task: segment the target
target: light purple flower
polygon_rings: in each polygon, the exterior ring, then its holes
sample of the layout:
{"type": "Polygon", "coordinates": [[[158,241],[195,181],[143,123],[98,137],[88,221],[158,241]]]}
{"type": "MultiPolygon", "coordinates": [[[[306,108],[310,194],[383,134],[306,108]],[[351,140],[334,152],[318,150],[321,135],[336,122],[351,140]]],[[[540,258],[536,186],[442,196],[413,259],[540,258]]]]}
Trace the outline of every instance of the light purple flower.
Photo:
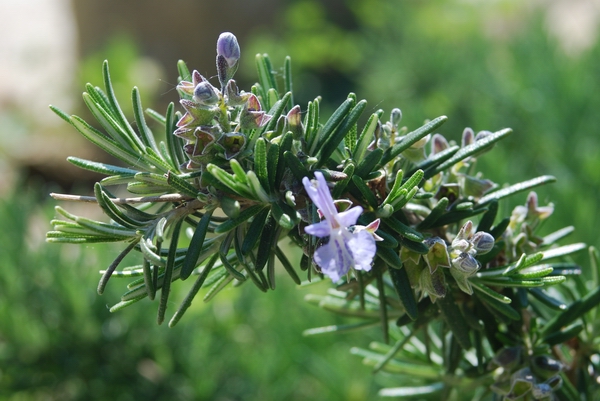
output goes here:
{"type": "Polygon", "coordinates": [[[375,237],[367,230],[351,230],[350,228],[355,225],[363,210],[361,206],[356,206],[340,213],[337,210],[323,174],[315,171],[316,180],[312,181],[307,177],[303,178],[303,183],[308,195],[317,207],[324,218],[321,222],[310,225],[305,228],[305,232],[320,238],[329,237],[328,242],[317,249],[313,257],[316,264],[321,268],[322,272],[336,282],[352,268],[359,270],[370,271],[372,262],[376,252],[375,237]]]}

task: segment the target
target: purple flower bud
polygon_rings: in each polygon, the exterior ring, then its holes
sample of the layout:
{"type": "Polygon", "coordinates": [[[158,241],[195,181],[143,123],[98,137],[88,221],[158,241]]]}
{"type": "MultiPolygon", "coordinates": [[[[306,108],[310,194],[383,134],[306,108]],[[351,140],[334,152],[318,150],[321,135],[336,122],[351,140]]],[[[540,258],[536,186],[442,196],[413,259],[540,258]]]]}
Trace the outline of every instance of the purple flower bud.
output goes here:
{"type": "Polygon", "coordinates": [[[494,237],[490,234],[486,232],[481,231],[476,233],[473,237],[472,242],[474,248],[478,254],[484,254],[489,252],[494,246],[495,241],[494,237]]]}
{"type": "Polygon", "coordinates": [[[219,37],[217,43],[217,55],[223,57],[226,61],[229,68],[232,68],[236,64],[240,57],[240,49],[236,36],[229,32],[223,32],[219,37]]]}
{"type": "Polygon", "coordinates": [[[219,95],[216,88],[214,88],[208,81],[204,81],[195,86],[193,97],[196,102],[205,105],[212,105],[218,102],[219,98],[219,95]]]}
{"type": "Polygon", "coordinates": [[[465,147],[472,144],[475,140],[475,136],[474,132],[471,128],[467,127],[463,131],[461,143],[461,147],[465,147]]]}

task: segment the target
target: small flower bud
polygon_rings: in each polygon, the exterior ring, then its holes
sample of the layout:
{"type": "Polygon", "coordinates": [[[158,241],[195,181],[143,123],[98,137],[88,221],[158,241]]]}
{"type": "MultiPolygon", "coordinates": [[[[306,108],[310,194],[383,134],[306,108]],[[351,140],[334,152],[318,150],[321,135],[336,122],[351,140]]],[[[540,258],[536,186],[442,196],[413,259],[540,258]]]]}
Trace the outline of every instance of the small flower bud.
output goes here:
{"type": "Polygon", "coordinates": [[[238,61],[240,57],[240,48],[236,38],[231,32],[225,32],[220,35],[217,44],[217,52],[216,63],[219,81],[221,85],[221,89],[225,87],[228,81],[232,78],[236,71],[238,66],[238,61]]]}
{"type": "Polygon", "coordinates": [[[212,105],[218,102],[219,98],[219,95],[216,89],[209,82],[205,81],[200,83],[195,87],[193,97],[196,102],[205,105],[212,105]]]}
{"type": "Polygon", "coordinates": [[[391,111],[390,120],[391,124],[396,127],[398,126],[402,118],[402,113],[400,109],[399,108],[395,108],[391,111]]]}
{"type": "Polygon", "coordinates": [[[482,231],[475,233],[474,238],[473,236],[472,243],[474,248],[478,254],[483,254],[487,253],[494,247],[495,241],[494,237],[490,234],[482,231]]]}
{"type": "Polygon", "coordinates": [[[431,153],[434,154],[440,153],[442,151],[446,149],[450,146],[448,142],[444,136],[438,133],[437,133],[433,135],[431,142],[431,153]]]}
{"type": "Polygon", "coordinates": [[[467,127],[463,130],[463,131],[461,143],[461,147],[465,147],[472,144],[475,140],[475,136],[474,132],[471,128],[467,127]]]}
{"type": "Polygon", "coordinates": [[[472,256],[466,252],[462,252],[459,256],[453,259],[452,262],[453,267],[457,269],[461,273],[465,275],[471,275],[475,273],[479,268],[479,264],[477,260],[472,256]]]}
{"type": "Polygon", "coordinates": [[[219,37],[217,41],[217,55],[223,57],[226,61],[229,68],[232,68],[236,64],[240,57],[240,49],[236,36],[229,32],[223,32],[219,37]]]}

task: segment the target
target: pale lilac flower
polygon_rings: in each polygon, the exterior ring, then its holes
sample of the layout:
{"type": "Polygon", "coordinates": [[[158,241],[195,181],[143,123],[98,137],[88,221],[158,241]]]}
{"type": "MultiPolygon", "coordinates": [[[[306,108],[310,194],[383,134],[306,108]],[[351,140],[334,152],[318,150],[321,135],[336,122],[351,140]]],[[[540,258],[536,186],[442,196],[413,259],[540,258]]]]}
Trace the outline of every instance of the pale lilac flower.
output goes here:
{"type": "Polygon", "coordinates": [[[321,268],[322,272],[336,282],[352,268],[359,270],[370,271],[372,262],[376,252],[375,238],[367,229],[352,230],[363,210],[359,205],[342,212],[338,212],[322,172],[315,172],[316,180],[312,181],[307,177],[303,178],[303,183],[308,195],[317,207],[324,218],[321,222],[310,225],[305,228],[305,232],[320,238],[329,237],[328,242],[317,249],[313,257],[316,264],[321,268]]]}

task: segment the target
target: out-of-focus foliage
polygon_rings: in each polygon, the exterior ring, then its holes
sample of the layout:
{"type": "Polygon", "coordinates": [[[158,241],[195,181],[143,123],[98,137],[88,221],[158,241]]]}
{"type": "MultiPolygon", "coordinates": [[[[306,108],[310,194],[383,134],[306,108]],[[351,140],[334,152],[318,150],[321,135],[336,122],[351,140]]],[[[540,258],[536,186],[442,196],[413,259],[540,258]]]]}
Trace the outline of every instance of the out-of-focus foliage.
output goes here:
{"type": "MultiPolygon", "coordinates": [[[[549,29],[547,17],[548,7],[512,0],[481,2],[442,0],[423,2],[350,0],[332,5],[314,0],[294,1],[279,20],[279,25],[259,28],[248,42],[248,52],[268,52],[276,64],[290,54],[299,73],[295,74],[295,96],[299,103],[325,92],[324,102],[336,104],[351,90],[370,101],[374,109],[400,107],[404,114],[403,124],[416,127],[428,116],[445,114],[451,117],[444,127],[446,132],[460,133],[466,125],[476,130],[512,127],[516,133],[478,165],[495,182],[512,182],[522,177],[549,173],[556,176],[559,184],[540,190],[541,199],[551,199],[557,207],[549,231],[570,223],[577,227],[577,237],[591,244],[598,244],[596,228],[600,223],[595,198],[591,196],[574,196],[600,186],[600,164],[596,151],[600,146],[600,137],[597,133],[597,111],[600,107],[600,77],[595,66],[600,56],[600,44],[575,54],[565,52],[549,29]]],[[[512,205],[523,200],[514,198],[512,205]]]]}

